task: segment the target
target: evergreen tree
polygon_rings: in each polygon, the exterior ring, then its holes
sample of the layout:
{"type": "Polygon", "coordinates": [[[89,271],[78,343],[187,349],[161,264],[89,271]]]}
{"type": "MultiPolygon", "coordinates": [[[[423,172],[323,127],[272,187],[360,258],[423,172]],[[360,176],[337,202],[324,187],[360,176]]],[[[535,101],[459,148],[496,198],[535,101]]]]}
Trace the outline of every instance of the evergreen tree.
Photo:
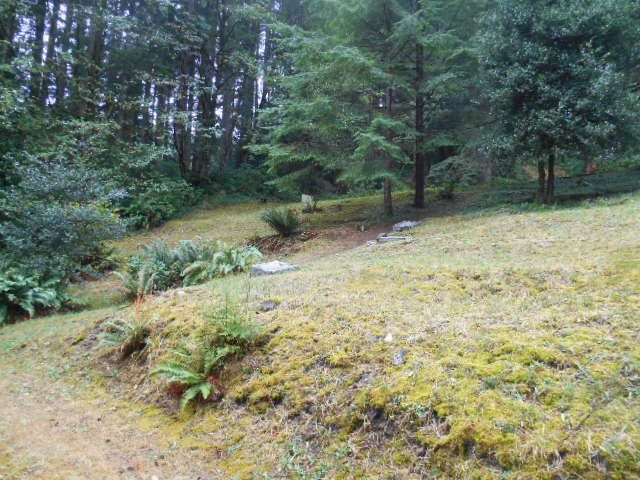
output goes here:
{"type": "Polygon", "coordinates": [[[416,192],[414,205],[424,207],[425,180],[431,161],[443,147],[460,145],[457,128],[470,122],[472,79],[477,63],[469,44],[474,22],[472,13],[484,9],[484,1],[473,2],[360,0],[355,2],[317,2],[308,13],[309,30],[285,29],[287,35],[283,41],[295,70],[281,81],[281,94],[276,107],[262,118],[267,133],[253,152],[265,154],[272,173],[278,177],[276,184],[289,190],[314,188],[306,182],[336,178],[348,184],[363,183],[370,186],[384,186],[385,212],[392,213],[391,190],[393,184],[402,184],[401,175],[413,161],[416,192]]]}
{"type": "Polygon", "coordinates": [[[482,56],[487,82],[487,90],[498,129],[495,142],[499,151],[537,162],[539,175],[539,195],[547,203],[555,201],[555,170],[557,162],[574,157],[603,156],[621,147],[636,122],[627,77],[621,67],[632,55],[633,42],[626,41],[634,35],[629,28],[627,4],[613,0],[598,1],[572,0],[499,0],[494,11],[486,19],[485,31],[481,38],[482,56]]]}

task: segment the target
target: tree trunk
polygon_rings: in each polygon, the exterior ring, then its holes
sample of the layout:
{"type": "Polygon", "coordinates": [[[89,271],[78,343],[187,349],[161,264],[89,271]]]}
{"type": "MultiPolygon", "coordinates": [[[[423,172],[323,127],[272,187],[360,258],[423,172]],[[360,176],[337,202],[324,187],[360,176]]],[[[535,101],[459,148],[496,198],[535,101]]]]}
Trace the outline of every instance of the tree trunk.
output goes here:
{"type": "MultiPolygon", "coordinates": [[[[6,64],[11,62],[15,54],[15,51],[13,41],[18,27],[16,3],[14,2],[8,2],[4,6],[0,8],[0,63],[6,64]]],[[[5,75],[4,72],[0,74],[0,79],[5,75]]]]}
{"type": "Polygon", "coordinates": [[[553,151],[549,154],[548,163],[547,188],[546,194],[545,203],[550,204],[554,202],[555,200],[555,152],[553,151]]]}
{"type": "Polygon", "coordinates": [[[193,180],[198,183],[206,183],[209,179],[212,160],[216,151],[217,141],[215,131],[217,120],[216,114],[220,85],[225,81],[222,77],[227,71],[226,67],[227,59],[226,44],[227,40],[225,30],[227,18],[227,12],[218,4],[216,15],[217,27],[212,30],[200,47],[200,59],[198,63],[198,72],[202,86],[198,93],[198,106],[200,107],[199,130],[194,141],[195,148],[193,158],[191,175],[193,180]]]}
{"type": "Polygon", "coordinates": [[[86,31],[87,19],[82,10],[78,10],[76,14],[75,29],[74,36],[75,44],[72,49],[73,55],[73,62],[71,80],[72,89],[71,87],[70,100],[72,105],[72,109],[76,116],[83,117],[86,109],[86,105],[84,99],[84,92],[86,81],[86,74],[85,70],[86,64],[86,54],[85,50],[86,44],[86,31]]]}
{"type": "Polygon", "coordinates": [[[540,201],[545,201],[546,195],[545,196],[546,182],[546,177],[545,162],[541,159],[538,163],[538,196],[540,201]]]}
{"type": "Polygon", "coordinates": [[[157,115],[154,126],[154,142],[158,147],[166,146],[166,142],[165,137],[167,129],[166,118],[166,108],[168,93],[167,88],[161,80],[156,82],[157,102],[156,111],[157,115]]]}
{"type": "Polygon", "coordinates": [[[38,0],[33,7],[33,12],[35,24],[33,49],[32,50],[32,65],[30,73],[31,77],[31,84],[30,91],[31,97],[37,100],[40,98],[40,94],[42,81],[42,57],[44,44],[45,22],[46,18],[47,4],[46,0],[38,0]]]}
{"type": "Polygon", "coordinates": [[[105,41],[105,30],[106,26],[104,14],[105,16],[106,1],[102,0],[96,7],[96,11],[91,20],[92,23],[88,51],[89,62],[88,69],[88,92],[90,100],[90,113],[92,117],[97,116],[99,103],[103,59],[104,55],[105,41]]]}
{"type": "Polygon", "coordinates": [[[55,49],[58,36],[58,30],[57,26],[58,22],[60,5],[60,0],[53,0],[52,13],[49,24],[49,28],[45,64],[42,80],[42,90],[40,93],[40,104],[45,107],[48,97],[49,99],[49,88],[51,77],[54,73],[55,69],[54,65],[55,49]]]}
{"type": "Polygon", "coordinates": [[[425,208],[425,195],[426,159],[423,150],[423,145],[425,132],[424,117],[425,101],[421,90],[424,79],[424,47],[417,41],[416,48],[416,53],[415,66],[416,70],[415,85],[415,129],[416,133],[415,146],[415,189],[414,206],[417,208],[425,208]]]}
{"type": "Polygon", "coordinates": [[[142,109],[142,136],[141,141],[146,144],[152,143],[152,135],[153,137],[151,121],[151,110],[153,106],[153,98],[151,94],[151,81],[147,79],[144,83],[142,109]]]}
{"type": "Polygon", "coordinates": [[[268,100],[268,86],[269,66],[269,62],[271,55],[272,46],[271,33],[271,29],[265,26],[265,37],[264,54],[261,63],[262,74],[261,89],[261,95],[257,110],[262,110],[266,108],[268,100]]]}
{"type": "Polygon", "coordinates": [[[223,107],[221,124],[223,129],[222,150],[220,169],[220,172],[223,178],[230,163],[233,146],[234,133],[236,125],[235,104],[235,89],[233,83],[224,89],[223,98],[223,107]]]}
{"type": "Polygon", "coordinates": [[[384,179],[384,215],[389,217],[393,216],[394,211],[393,210],[392,187],[390,179],[384,179]]]}
{"type": "MultiPolygon", "coordinates": [[[[189,170],[189,166],[191,159],[191,135],[189,107],[190,103],[189,99],[190,95],[191,79],[194,67],[194,55],[190,45],[187,46],[180,59],[180,71],[179,82],[176,105],[177,107],[174,119],[174,142],[177,154],[177,162],[182,176],[186,177],[189,170]]],[[[195,0],[189,0],[187,3],[187,12],[191,13],[195,12],[196,4],[195,0]]]]}
{"type": "Polygon", "coordinates": [[[62,54],[59,58],[56,75],[56,109],[60,111],[63,107],[67,86],[67,78],[69,74],[68,69],[68,63],[63,55],[69,51],[71,43],[71,35],[74,19],[74,6],[71,2],[66,4],[64,31],[63,29],[60,44],[60,49],[62,54]]]}
{"type": "Polygon", "coordinates": [[[239,96],[238,110],[240,115],[238,129],[238,139],[235,156],[235,164],[238,166],[246,162],[248,153],[245,147],[251,142],[254,125],[254,118],[257,113],[256,111],[254,116],[253,103],[255,84],[255,77],[249,74],[246,70],[243,75],[242,85],[239,92],[239,96]]]}
{"type": "MultiPolygon", "coordinates": [[[[385,178],[384,183],[384,212],[385,216],[393,216],[393,209],[392,186],[390,178],[385,178]]],[[[392,114],[392,108],[393,92],[392,88],[389,88],[387,93],[386,104],[388,117],[391,118],[392,114]]],[[[393,166],[392,161],[389,155],[387,153],[386,164],[386,169],[390,171],[393,166]]]]}

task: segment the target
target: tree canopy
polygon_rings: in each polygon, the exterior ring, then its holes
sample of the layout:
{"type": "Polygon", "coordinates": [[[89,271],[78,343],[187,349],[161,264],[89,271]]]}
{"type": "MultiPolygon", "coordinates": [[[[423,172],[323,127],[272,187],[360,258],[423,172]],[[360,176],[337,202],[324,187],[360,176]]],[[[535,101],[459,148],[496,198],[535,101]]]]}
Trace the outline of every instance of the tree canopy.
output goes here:
{"type": "Polygon", "coordinates": [[[640,74],[640,5],[635,0],[351,0],[175,0],[5,0],[0,6],[0,242],[3,259],[27,265],[46,278],[56,271],[66,278],[105,259],[105,241],[129,228],[152,228],[198,202],[204,195],[289,198],[302,194],[341,194],[351,192],[380,192],[385,215],[393,215],[393,189],[413,188],[413,206],[423,209],[428,188],[444,188],[446,196],[460,179],[516,175],[520,163],[537,165],[540,198],[552,203],[557,165],[569,172],[578,163],[585,172],[637,147],[637,121],[640,74]],[[46,256],[52,250],[65,262],[53,267],[46,256]]]}

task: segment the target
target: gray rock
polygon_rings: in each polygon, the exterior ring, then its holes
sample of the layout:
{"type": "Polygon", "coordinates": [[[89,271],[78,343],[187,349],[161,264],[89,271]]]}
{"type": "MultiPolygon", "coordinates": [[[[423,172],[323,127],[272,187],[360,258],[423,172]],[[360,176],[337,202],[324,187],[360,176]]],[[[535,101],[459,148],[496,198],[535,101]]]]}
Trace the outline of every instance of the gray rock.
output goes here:
{"type": "Polygon", "coordinates": [[[312,213],[316,211],[317,207],[317,202],[314,198],[313,196],[302,194],[301,199],[302,207],[302,211],[306,213],[312,213]]]}
{"type": "Polygon", "coordinates": [[[382,234],[377,239],[379,243],[387,243],[403,241],[407,241],[411,239],[411,237],[409,236],[395,235],[386,234],[382,234]]]}
{"type": "Polygon", "coordinates": [[[393,359],[393,365],[396,366],[400,366],[404,364],[406,355],[409,352],[406,350],[402,350],[400,351],[395,353],[393,359]]]}
{"type": "Polygon", "coordinates": [[[377,243],[378,242],[374,240],[370,240],[368,241],[367,242],[367,246],[375,246],[377,243]]]}
{"type": "Polygon", "coordinates": [[[297,266],[278,261],[273,261],[271,262],[253,265],[250,272],[250,276],[252,277],[277,274],[292,271],[298,270],[297,266]]]}
{"type": "Polygon", "coordinates": [[[262,301],[259,308],[261,312],[269,312],[275,310],[279,307],[279,302],[271,301],[272,300],[262,301]]]}
{"type": "Polygon", "coordinates": [[[421,222],[417,221],[407,221],[409,220],[395,224],[393,227],[393,231],[396,232],[402,232],[413,229],[421,225],[421,222]]]}

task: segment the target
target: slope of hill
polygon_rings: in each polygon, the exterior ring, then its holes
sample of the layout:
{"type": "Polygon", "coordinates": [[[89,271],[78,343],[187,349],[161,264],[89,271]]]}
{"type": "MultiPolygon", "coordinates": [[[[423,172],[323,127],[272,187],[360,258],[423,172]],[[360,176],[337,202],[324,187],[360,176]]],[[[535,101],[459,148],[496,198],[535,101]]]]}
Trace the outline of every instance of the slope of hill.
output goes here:
{"type": "Polygon", "coordinates": [[[0,395],[9,413],[0,424],[2,473],[10,478],[65,478],[95,474],[97,478],[356,478],[630,478],[637,475],[640,462],[640,351],[638,318],[640,313],[640,194],[633,194],[556,209],[498,208],[488,211],[431,218],[414,233],[412,242],[359,248],[307,259],[298,273],[251,279],[240,275],[152,298],[135,308],[112,308],[27,322],[0,330],[0,395]],[[266,334],[256,349],[227,368],[221,378],[226,392],[222,400],[179,413],[163,379],[149,376],[151,369],[171,357],[171,351],[194,336],[203,313],[230,296],[246,304],[266,334]],[[106,320],[136,316],[151,325],[151,346],[144,362],[120,362],[96,340],[106,320]],[[274,300],[278,309],[257,313],[263,300],[274,300]],[[18,440],[16,427],[27,432],[18,440]]]}

